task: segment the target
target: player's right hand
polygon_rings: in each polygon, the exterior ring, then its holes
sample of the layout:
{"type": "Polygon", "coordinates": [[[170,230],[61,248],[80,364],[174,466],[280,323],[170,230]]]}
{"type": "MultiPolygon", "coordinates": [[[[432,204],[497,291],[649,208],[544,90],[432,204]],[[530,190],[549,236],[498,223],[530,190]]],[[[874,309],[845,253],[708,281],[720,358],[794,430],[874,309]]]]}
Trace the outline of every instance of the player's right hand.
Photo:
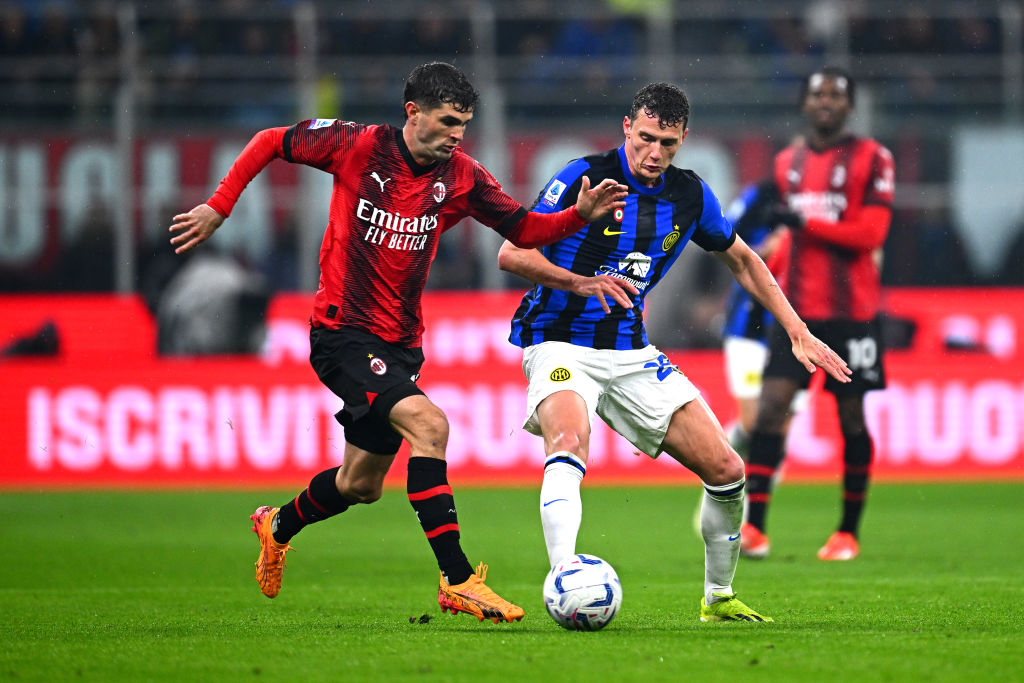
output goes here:
{"type": "Polygon", "coordinates": [[[176,247],[175,254],[181,254],[190,250],[209,238],[218,227],[224,222],[225,218],[211,207],[204,203],[183,214],[174,215],[169,231],[180,233],[170,238],[170,243],[176,247]]]}
{"type": "Polygon", "coordinates": [[[831,348],[812,334],[804,325],[800,330],[790,336],[794,355],[798,360],[812,374],[818,366],[840,383],[847,383],[851,382],[852,371],[844,360],[831,348]]]}
{"type": "Polygon", "coordinates": [[[598,275],[589,277],[580,277],[572,283],[571,289],[572,293],[585,297],[595,296],[606,314],[612,312],[605,297],[610,297],[618,304],[624,308],[629,309],[634,306],[626,291],[635,296],[639,293],[636,287],[627,281],[618,277],[606,275],[598,275]]]}

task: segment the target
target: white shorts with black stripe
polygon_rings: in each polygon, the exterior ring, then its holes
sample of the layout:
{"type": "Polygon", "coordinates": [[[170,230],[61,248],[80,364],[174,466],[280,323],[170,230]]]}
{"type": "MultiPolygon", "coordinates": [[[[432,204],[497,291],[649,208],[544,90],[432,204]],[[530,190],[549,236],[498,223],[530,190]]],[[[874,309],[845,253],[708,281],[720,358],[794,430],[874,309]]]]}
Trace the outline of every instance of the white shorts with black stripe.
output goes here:
{"type": "Polygon", "coordinates": [[[614,430],[643,452],[653,457],[658,455],[672,416],[679,408],[698,397],[699,392],[686,376],[661,352],[652,345],[636,350],[593,349],[564,342],[544,342],[524,349],[523,369],[529,384],[524,429],[536,435],[541,434],[536,411],[540,403],[550,395],[563,390],[573,391],[585,400],[591,422],[595,413],[614,430]]]}

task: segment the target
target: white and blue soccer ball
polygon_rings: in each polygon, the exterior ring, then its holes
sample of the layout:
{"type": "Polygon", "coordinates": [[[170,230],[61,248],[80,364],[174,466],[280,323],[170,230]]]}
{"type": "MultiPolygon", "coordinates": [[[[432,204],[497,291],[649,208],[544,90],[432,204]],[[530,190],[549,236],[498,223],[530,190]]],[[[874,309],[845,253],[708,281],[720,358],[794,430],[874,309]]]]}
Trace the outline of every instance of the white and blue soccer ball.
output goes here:
{"type": "Polygon", "coordinates": [[[543,595],[547,611],[555,622],[566,629],[592,631],[598,630],[610,623],[621,606],[622,590],[620,581],[612,566],[600,558],[586,554],[577,554],[564,560],[551,569],[544,582],[543,595]]]}

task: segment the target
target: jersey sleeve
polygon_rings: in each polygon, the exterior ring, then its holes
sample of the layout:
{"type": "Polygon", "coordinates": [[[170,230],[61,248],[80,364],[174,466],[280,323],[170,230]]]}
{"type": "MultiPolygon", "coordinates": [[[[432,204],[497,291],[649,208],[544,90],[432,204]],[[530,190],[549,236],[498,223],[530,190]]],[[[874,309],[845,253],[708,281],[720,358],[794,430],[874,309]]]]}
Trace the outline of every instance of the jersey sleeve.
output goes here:
{"type": "Polygon", "coordinates": [[[864,205],[878,205],[891,208],[893,204],[895,185],[894,159],[890,151],[882,145],[878,145],[872,158],[868,182],[863,201],[864,205]]]}
{"type": "Polygon", "coordinates": [[[496,230],[504,236],[526,213],[525,208],[517,201],[504,192],[501,186],[491,173],[484,168],[482,164],[472,160],[473,185],[468,195],[468,209],[471,216],[481,223],[496,230]]]}
{"type": "Polygon", "coordinates": [[[735,242],[736,236],[735,230],[725,215],[718,199],[707,184],[699,178],[703,195],[703,209],[691,239],[696,244],[707,251],[725,251],[735,242]]]}
{"type": "Polygon", "coordinates": [[[534,204],[531,208],[531,212],[540,213],[553,213],[575,205],[581,182],[582,177],[591,165],[583,159],[578,159],[571,162],[550,179],[538,196],[534,204]]]}
{"type": "Polygon", "coordinates": [[[365,124],[361,124],[333,119],[311,119],[295,124],[286,131],[283,142],[284,159],[289,162],[303,164],[330,172],[334,171],[344,153],[353,147],[359,134],[368,128],[365,124]]]}

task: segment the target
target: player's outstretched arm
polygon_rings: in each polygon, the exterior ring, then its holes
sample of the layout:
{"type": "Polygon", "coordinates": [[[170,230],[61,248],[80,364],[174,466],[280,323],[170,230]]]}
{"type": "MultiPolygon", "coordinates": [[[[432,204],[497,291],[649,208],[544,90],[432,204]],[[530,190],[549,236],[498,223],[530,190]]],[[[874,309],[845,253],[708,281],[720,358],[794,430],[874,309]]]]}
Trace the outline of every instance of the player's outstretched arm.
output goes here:
{"type": "Polygon", "coordinates": [[[181,254],[192,249],[209,238],[226,218],[205,203],[197,206],[188,212],[174,216],[169,231],[178,233],[171,238],[170,242],[175,247],[175,253],[181,254]]]}
{"type": "Polygon", "coordinates": [[[792,307],[763,261],[738,235],[735,241],[726,251],[715,254],[729,267],[737,281],[776,318],[786,331],[790,338],[794,355],[809,372],[814,372],[815,367],[820,367],[839,382],[848,383],[852,373],[844,360],[829,347],[811,333],[792,307]]]}
{"type": "Polygon", "coordinates": [[[625,199],[628,193],[628,187],[611,179],[605,179],[591,189],[589,176],[583,175],[581,179],[581,186],[575,207],[580,216],[587,224],[616,209],[625,207],[625,199]]]}
{"type": "Polygon", "coordinates": [[[633,285],[622,279],[612,276],[603,275],[588,277],[576,274],[551,262],[538,249],[522,249],[506,241],[499,250],[498,263],[500,269],[513,273],[536,284],[557,289],[565,290],[582,297],[596,297],[605,313],[611,312],[607,297],[624,308],[633,308],[632,302],[627,294],[637,295],[638,291],[633,285]]]}
{"type": "Polygon", "coordinates": [[[241,193],[251,180],[272,160],[283,155],[282,141],[287,128],[279,127],[259,131],[249,142],[236,159],[212,196],[204,203],[183,214],[175,215],[169,231],[179,233],[171,239],[171,244],[176,247],[175,252],[180,254],[190,250],[209,238],[231,212],[241,193]]]}

